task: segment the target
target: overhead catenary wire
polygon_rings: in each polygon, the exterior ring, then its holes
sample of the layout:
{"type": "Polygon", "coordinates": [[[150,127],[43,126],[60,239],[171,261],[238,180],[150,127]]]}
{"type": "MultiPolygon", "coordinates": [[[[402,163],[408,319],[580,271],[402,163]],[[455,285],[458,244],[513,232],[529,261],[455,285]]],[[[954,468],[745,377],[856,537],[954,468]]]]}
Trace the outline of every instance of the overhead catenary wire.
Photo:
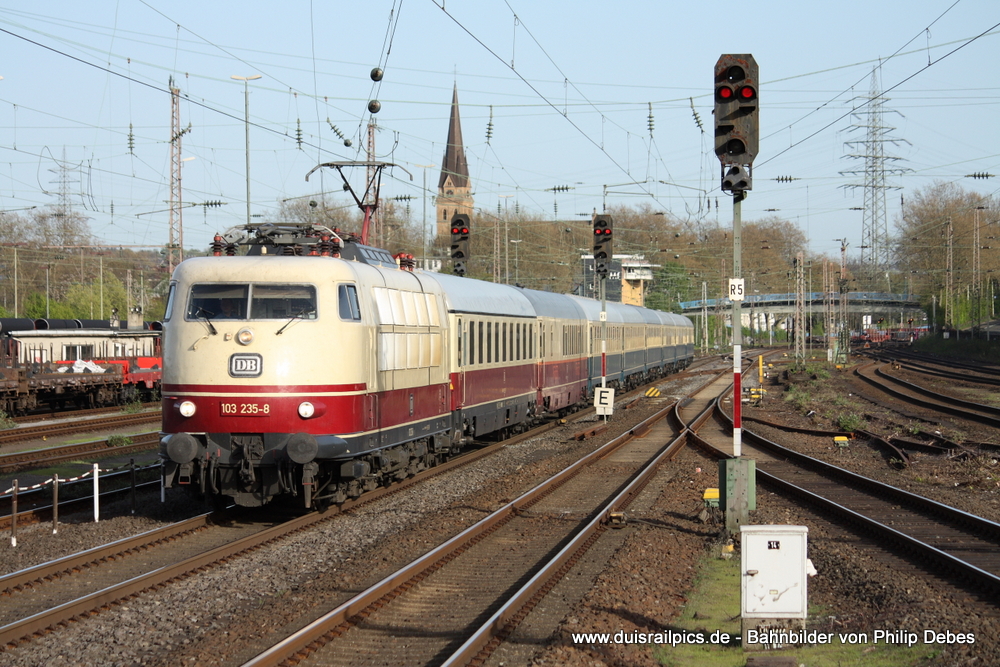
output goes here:
{"type": "MultiPolygon", "coordinates": [[[[607,152],[602,142],[597,141],[583,130],[579,125],[569,118],[568,114],[562,114],[556,105],[543,94],[513,66],[506,63],[501,57],[455,17],[447,11],[443,2],[439,5],[436,0],[431,0],[442,12],[491,55],[511,70],[526,85],[553,110],[560,114],[571,126],[602,153],[622,172],[630,175],[628,170],[624,167],[607,152]]],[[[648,193],[655,200],[653,193],[648,193]]]]}
{"type": "MultiPolygon", "coordinates": [[[[602,116],[608,118],[608,127],[611,128],[614,121],[619,121],[619,128],[621,119],[619,112],[625,109],[627,105],[637,106],[639,104],[647,105],[647,102],[630,102],[606,104],[596,101],[590,105],[594,108],[599,109],[602,116]],[[619,106],[612,106],[612,104],[616,104],[619,106]]],[[[520,167],[504,154],[503,148],[503,144],[502,140],[496,150],[486,151],[479,150],[479,152],[482,158],[497,165],[498,174],[501,171],[508,171],[512,168],[516,169],[520,167]],[[505,157],[501,162],[500,156],[495,154],[498,152],[505,157]]],[[[649,163],[650,174],[657,175],[657,172],[663,173],[662,169],[668,164],[667,160],[670,160],[672,156],[669,153],[666,155],[661,154],[660,147],[655,142],[647,143],[647,152],[651,150],[656,159],[650,160],[649,163]],[[661,164],[656,164],[657,161],[661,164]]],[[[530,172],[525,172],[517,175],[519,176],[516,178],[509,178],[507,174],[503,174],[500,180],[505,181],[514,181],[519,187],[525,184],[533,186],[532,177],[524,175],[530,172]]],[[[256,62],[255,55],[248,50],[243,51],[226,47],[226,50],[240,55],[248,61],[256,62]]],[[[530,115],[530,109],[545,108],[549,109],[549,113],[551,113],[551,105],[543,103],[529,103],[531,104],[521,105],[530,115]]],[[[109,167],[113,167],[110,169],[106,169],[104,173],[116,173],[127,172],[129,169],[114,169],[114,164],[110,163],[105,160],[101,166],[107,165],[109,167]]],[[[174,34],[170,35],[175,45],[179,43],[183,49],[185,41],[182,34],[179,38],[174,31],[170,31],[174,34]]],[[[572,110],[573,108],[580,109],[585,108],[589,102],[581,102],[575,105],[573,100],[568,100],[568,108],[572,110]]],[[[520,116],[519,112],[515,109],[520,105],[512,104],[507,108],[511,109],[509,118],[515,119],[520,116]]],[[[525,62],[523,52],[523,45],[522,48],[518,53],[519,58],[518,63],[523,74],[525,62]]],[[[672,197],[665,197],[660,195],[660,203],[666,204],[668,203],[676,206],[676,204],[672,197]]],[[[314,137],[310,137],[314,145],[320,146],[322,144],[317,137],[321,137],[321,133],[317,131],[314,137]]],[[[316,104],[322,107],[322,103],[318,100],[317,89],[310,92],[316,101],[316,104]]],[[[624,164],[633,175],[637,174],[635,165],[629,164],[624,164]]],[[[405,103],[410,103],[407,99],[408,95],[393,95],[405,103]]],[[[527,36],[528,32],[522,32],[522,34],[518,36],[520,42],[519,46],[525,43],[523,38],[527,36]]],[[[278,162],[280,157],[287,153],[276,152],[274,154],[275,162],[278,162]]],[[[270,125],[272,128],[278,126],[274,123],[270,123],[266,121],[260,121],[261,125],[270,125]]],[[[567,83],[567,77],[561,77],[563,78],[555,80],[559,83],[567,83]]],[[[679,99],[678,102],[683,102],[686,106],[688,101],[689,101],[686,95],[683,99],[679,99]]],[[[633,159],[637,152],[634,144],[631,148],[633,159]]],[[[518,28],[518,32],[526,31],[528,27],[523,27],[519,25],[518,28]]],[[[335,120],[339,123],[343,124],[345,122],[340,118],[335,116],[335,120]]],[[[107,57],[107,53],[111,50],[106,48],[106,53],[102,56],[102,60],[107,57]]],[[[694,180],[689,179],[687,180],[682,180],[681,183],[690,183],[694,180]]],[[[480,76],[480,73],[471,73],[467,76],[480,76]]],[[[100,127],[101,123],[99,121],[92,124],[94,126],[100,127]]],[[[121,207],[121,199],[117,197],[118,201],[115,203],[121,207]]],[[[543,178],[549,178],[556,181],[558,177],[554,179],[550,176],[543,176],[543,178]]],[[[415,137],[420,141],[427,141],[422,137],[415,137]]],[[[543,172],[547,170],[544,167],[536,171],[543,172]]],[[[116,41],[115,43],[121,51],[121,45],[116,41]]],[[[501,109],[503,100],[501,100],[501,105],[497,105],[497,109],[501,109]]],[[[662,145],[665,149],[669,147],[669,143],[662,145]]],[[[351,115],[357,119],[358,115],[356,112],[351,115]]],[[[282,129],[287,134],[289,130],[287,127],[282,129]]],[[[676,162],[669,162],[672,166],[676,167],[676,162]]],[[[576,81],[576,86],[579,87],[583,85],[576,81]]],[[[651,87],[649,88],[662,89],[666,87],[651,87]]],[[[663,180],[672,181],[672,176],[663,180]]],[[[666,127],[661,120],[661,122],[660,127],[666,127]]],[[[433,158],[429,160],[423,160],[426,162],[434,161],[433,158]]],[[[323,149],[317,146],[317,152],[323,149]]],[[[156,160],[147,160],[147,162],[156,162],[156,160]]],[[[208,52],[208,49],[202,49],[203,52],[208,52]]],[[[589,180],[586,176],[581,180],[589,180]]],[[[95,189],[95,193],[99,195],[99,191],[95,189]]],[[[539,211],[546,207],[538,207],[539,211]]],[[[614,153],[613,149],[609,149],[609,152],[614,153]]],[[[488,174],[489,167],[487,167],[487,171],[483,172],[488,174]]],[[[221,179],[216,179],[217,182],[221,182],[221,179]]],[[[128,177],[127,173],[121,175],[128,177]]],[[[112,130],[117,132],[117,127],[112,130]]],[[[642,178],[640,177],[635,180],[642,180],[642,178]]],[[[529,201],[528,206],[533,206],[529,201]]],[[[657,97],[655,95],[645,97],[657,97]]],[[[95,166],[101,163],[95,162],[95,166]]],[[[73,52],[72,48],[67,50],[73,52]]],[[[540,79],[533,79],[534,81],[538,81],[540,79]]],[[[974,95],[976,93],[969,93],[970,95],[974,95]]],[[[211,188],[204,188],[207,190],[211,190],[211,188]]],[[[603,84],[592,84],[595,85],[605,85],[603,84]]],[[[633,133],[638,136],[638,133],[634,132],[633,133]]],[[[115,40],[119,39],[116,35],[115,40]]],[[[624,85],[622,84],[612,84],[615,85],[624,85]]],[[[123,211],[128,209],[119,209],[123,211]]],[[[207,78],[211,79],[211,77],[202,77],[207,78]]],[[[523,117],[527,118],[528,114],[523,117]]],[[[255,122],[254,126],[258,126],[255,122]]],[[[212,168],[216,168],[214,164],[212,168]]],[[[209,105],[212,105],[209,100],[209,105]]],[[[585,129],[588,126],[584,125],[585,129]]],[[[122,142],[124,146],[124,139],[122,142]]],[[[126,200],[126,207],[127,205],[127,198],[126,200]]],[[[259,51],[262,53],[265,51],[259,51]]],[[[592,95],[590,99],[593,99],[592,95]]],[[[313,87],[316,88],[315,84],[313,87]]],[[[561,104],[562,100],[559,101],[561,104]]],[[[393,92],[398,92],[394,90],[393,92]]]]}

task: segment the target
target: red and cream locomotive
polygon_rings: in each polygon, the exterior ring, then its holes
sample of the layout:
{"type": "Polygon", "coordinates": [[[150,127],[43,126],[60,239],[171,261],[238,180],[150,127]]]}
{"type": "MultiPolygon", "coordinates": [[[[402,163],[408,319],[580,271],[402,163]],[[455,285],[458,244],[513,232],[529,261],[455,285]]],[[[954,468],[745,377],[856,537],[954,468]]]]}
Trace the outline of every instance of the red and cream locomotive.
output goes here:
{"type": "MultiPolygon", "coordinates": [[[[340,238],[331,229],[314,226],[254,225],[215,241],[215,256],[187,259],[174,270],[164,322],[163,424],[161,446],[164,487],[186,486],[217,501],[255,507],[287,495],[306,507],[329,505],[413,474],[457,452],[472,439],[489,433],[520,430],[548,414],[558,414],[586,403],[601,375],[599,302],[401,267],[388,252],[340,238]]],[[[685,367],[693,357],[693,324],[682,316],[619,304],[607,304],[607,378],[609,386],[629,386],[685,367]]]]}

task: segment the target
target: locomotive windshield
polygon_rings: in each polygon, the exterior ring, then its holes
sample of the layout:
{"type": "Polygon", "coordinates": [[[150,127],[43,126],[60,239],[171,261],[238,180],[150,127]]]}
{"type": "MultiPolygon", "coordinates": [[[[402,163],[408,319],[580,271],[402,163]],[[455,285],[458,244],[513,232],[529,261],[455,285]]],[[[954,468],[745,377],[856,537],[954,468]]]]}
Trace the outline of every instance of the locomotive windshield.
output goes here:
{"type": "Polygon", "coordinates": [[[195,284],[191,288],[186,315],[187,319],[192,320],[207,318],[211,320],[262,320],[295,318],[315,321],[317,316],[315,287],[308,285],[252,283],[248,284],[195,284]]]}

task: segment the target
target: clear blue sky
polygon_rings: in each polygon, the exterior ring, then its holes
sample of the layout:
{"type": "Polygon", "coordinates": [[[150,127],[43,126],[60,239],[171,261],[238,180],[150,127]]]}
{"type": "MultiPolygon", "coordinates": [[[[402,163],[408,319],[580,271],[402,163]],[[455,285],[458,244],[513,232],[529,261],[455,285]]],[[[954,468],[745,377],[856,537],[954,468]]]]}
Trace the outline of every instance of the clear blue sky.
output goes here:
{"type": "MultiPolygon", "coordinates": [[[[862,180],[839,173],[864,166],[847,158],[846,141],[865,138],[863,130],[851,130],[853,105],[868,94],[874,66],[887,96],[885,122],[901,143],[885,147],[909,172],[889,181],[903,188],[887,196],[891,226],[901,197],[941,179],[990,196],[1000,187],[1000,177],[974,181],[965,174],[1000,171],[1000,81],[993,73],[1000,48],[1000,2],[990,0],[699,3],[489,0],[372,0],[366,2],[126,0],[84,3],[61,0],[43,3],[3,2],[0,16],[0,211],[57,203],[61,164],[72,168],[65,179],[73,204],[91,218],[92,231],[108,244],[165,244],[168,226],[170,109],[167,81],[172,75],[182,92],[183,158],[184,201],[226,200],[224,208],[184,210],[185,246],[205,248],[213,234],[245,220],[244,84],[230,76],[263,75],[250,84],[252,212],[271,213],[281,200],[340,188],[335,172],[303,179],[319,161],[362,159],[368,100],[379,99],[377,158],[405,166],[384,180],[383,197],[413,194],[413,215],[420,220],[424,165],[441,165],[452,86],[458,84],[464,135],[477,206],[494,213],[499,202],[543,219],[576,219],[606,204],[647,202],[657,210],[731,224],[731,205],[719,188],[719,164],[712,151],[712,69],[721,53],[752,53],[760,66],[761,140],[753,191],[743,206],[744,221],[774,214],[793,221],[808,235],[813,250],[837,256],[840,237],[860,246],[862,192],[843,187],[862,180]],[[381,84],[372,83],[368,71],[380,64],[386,72],[381,84]],[[329,126],[331,122],[354,142],[348,149],[329,126]],[[724,14],[727,5],[751,10],[746,16],[724,14]],[[575,188],[559,195],[545,190],[561,184],[575,188]],[[492,108],[492,140],[485,141],[492,108]]],[[[427,169],[427,186],[435,192],[440,167],[427,169]]]]}

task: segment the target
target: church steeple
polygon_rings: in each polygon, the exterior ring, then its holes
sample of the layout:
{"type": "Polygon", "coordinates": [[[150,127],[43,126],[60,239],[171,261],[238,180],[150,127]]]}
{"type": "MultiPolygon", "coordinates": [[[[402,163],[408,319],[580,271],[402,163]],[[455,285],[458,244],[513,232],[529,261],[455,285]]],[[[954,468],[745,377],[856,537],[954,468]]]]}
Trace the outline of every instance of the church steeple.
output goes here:
{"type": "Polygon", "coordinates": [[[437,234],[446,236],[450,233],[448,228],[452,216],[456,213],[472,214],[473,202],[468,167],[464,149],[458,103],[457,84],[455,84],[453,95],[446,147],[442,163],[442,168],[439,180],[437,203],[437,234]]]}

